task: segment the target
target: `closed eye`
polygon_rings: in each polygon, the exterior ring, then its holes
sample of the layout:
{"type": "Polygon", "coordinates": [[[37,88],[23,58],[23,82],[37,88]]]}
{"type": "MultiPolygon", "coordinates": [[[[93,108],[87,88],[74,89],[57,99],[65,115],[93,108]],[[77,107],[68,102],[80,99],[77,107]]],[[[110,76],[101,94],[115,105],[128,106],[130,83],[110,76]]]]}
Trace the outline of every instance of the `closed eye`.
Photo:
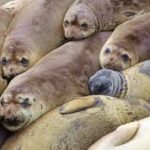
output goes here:
{"type": "Polygon", "coordinates": [[[21,64],[25,67],[29,65],[29,60],[23,57],[22,58],[20,61],[21,64]]]}
{"type": "Polygon", "coordinates": [[[127,62],[129,60],[129,56],[126,54],[122,54],[121,57],[124,62],[127,62]]]}
{"type": "Polygon", "coordinates": [[[84,23],[80,24],[81,29],[83,30],[87,30],[88,28],[88,24],[87,23],[84,23]]]}
{"type": "Polygon", "coordinates": [[[2,65],[6,65],[8,62],[9,61],[5,58],[7,57],[2,57],[1,62],[2,65]]]}

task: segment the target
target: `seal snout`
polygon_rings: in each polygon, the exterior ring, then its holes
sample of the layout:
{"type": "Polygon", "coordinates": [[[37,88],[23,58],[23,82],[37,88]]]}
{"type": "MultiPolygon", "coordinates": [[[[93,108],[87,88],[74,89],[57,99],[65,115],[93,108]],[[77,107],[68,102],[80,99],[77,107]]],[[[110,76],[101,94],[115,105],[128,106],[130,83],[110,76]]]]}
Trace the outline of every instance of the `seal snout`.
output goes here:
{"type": "Polygon", "coordinates": [[[112,82],[108,75],[109,71],[106,71],[106,69],[103,69],[99,71],[94,75],[90,78],[89,83],[89,89],[92,95],[93,94],[102,94],[104,95],[110,92],[108,91],[111,89],[108,89],[112,86],[112,82]]]}
{"type": "Polygon", "coordinates": [[[17,117],[6,117],[3,121],[4,123],[9,125],[10,126],[18,126],[20,123],[21,122],[19,118],[17,117]]]}

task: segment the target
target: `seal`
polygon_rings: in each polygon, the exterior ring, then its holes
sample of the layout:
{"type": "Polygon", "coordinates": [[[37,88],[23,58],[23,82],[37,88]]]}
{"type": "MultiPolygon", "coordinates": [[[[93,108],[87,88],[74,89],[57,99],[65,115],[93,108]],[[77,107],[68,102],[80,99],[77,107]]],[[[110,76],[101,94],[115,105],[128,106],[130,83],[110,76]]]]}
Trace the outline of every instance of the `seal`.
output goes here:
{"type": "Polygon", "coordinates": [[[114,30],[116,26],[126,21],[134,18],[135,16],[149,12],[150,4],[150,2],[146,0],[96,0],[76,0],[70,8],[66,14],[64,20],[63,24],[65,35],[66,38],[75,40],[79,40],[87,37],[93,34],[98,31],[110,31],[114,30]]]}
{"type": "Polygon", "coordinates": [[[82,96],[89,95],[87,83],[90,76],[99,69],[98,56],[99,50],[103,45],[106,40],[111,33],[99,33],[89,38],[82,41],[70,42],[51,52],[47,55],[40,61],[25,73],[19,75],[12,80],[7,88],[2,95],[0,99],[1,104],[4,109],[4,116],[2,120],[4,126],[9,130],[13,131],[18,130],[28,125],[37,119],[42,115],[47,112],[64,103],[76,97],[82,96]]]}
{"type": "MultiPolygon", "coordinates": [[[[23,150],[28,150],[26,149],[33,150],[68,150],[86,150],[94,143],[102,137],[107,134],[115,130],[119,126],[126,123],[133,121],[137,119],[141,119],[150,115],[150,110],[142,106],[145,105],[149,106],[149,103],[142,100],[123,100],[112,97],[104,96],[89,96],[87,97],[83,97],[75,99],[69,102],[62,106],[64,108],[58,108],[44,115],[35,122],[28,127],[16,133],[7,140],[3,146],[1,150],[15,150],[19,147],[23,150]],[[85,107],[85,103],[90,104],[85,110],[79,111],[75,113],[60,114],[60,110],[64,112],[66,109],[69,110],[68,106],[73,106],[78,103],[85,107]],[[92,102],[94,104],[91,106],[92,102]]],[[[81,106],[78,107],[81,108],[81,106]]]]}
{"type": "MultiPolygon", "coordinates": [[[[13,17],[14,16],[10,14],[6,11],[0,8],[0,54],[3,46],[3,45],[7,32],[8,27],[13,17]]],[[[2,69],[1,62],[0,64],[0,94],[3,92],[7,85],[7,81],[4,79],[2,77],[3,74],[2,69]]]]}
{"type": "Polygon", "coordinates": [[[101,150],[99,149],[106,150],[124,150],[131,149],[131,148],[135,150],[140,150],[144,149],[145,150],[149,150],[150,145],[149,141],[150,135],[149,124],[150,126],[150,117],[147,118],[136,122],[135,122],[123,125],[119,127],[113,132],[105,136],[89,148],[88,150],[101,150]]]}
{"type": "Polygon", "coordinates": [[[150,39],[150,27],[149,29],[150,23],[150,13],[148,13],[137,17],[118,26],[115,30],[111,36],[107,41],[101,50],[99,58],[100,58],[100,63],[102,68],[108,68],[114,70],[121,71],[134,65],[145,60],[150,59],[150,43],[148,42],[150,39]]]}
{"type": "Polygon", "coordinates": [[[150,94],[149,96],[150,88],[150,60],[147,60],[123,71],[123,73],[108,69],[103,69],[97,72],[92,76],[90,77],[89,82],[89,89],[92,95],[93,94],[99,94],[113,96],[124,99],[135,98],[143,99],[148,102],[150,101],[150,94]]]}
{"type": "Polygon", "coordinates": [[[23,72],[24,72],[30,68],[40,59],[49,52],[61,45],[64,41],[64,37],[63,30],[62,26],[63,18],[67,10],[74,1],[75,0],[64,0],[63,2],[58,0],[53,0],[49,1],[45,0],[35,0],[37,1],[28,0],[19,13],[16,14],[9,27],[3,48],[1,57],[3,72],[4,72],[4,76],[10,79],[19,74],[23,72]]]}

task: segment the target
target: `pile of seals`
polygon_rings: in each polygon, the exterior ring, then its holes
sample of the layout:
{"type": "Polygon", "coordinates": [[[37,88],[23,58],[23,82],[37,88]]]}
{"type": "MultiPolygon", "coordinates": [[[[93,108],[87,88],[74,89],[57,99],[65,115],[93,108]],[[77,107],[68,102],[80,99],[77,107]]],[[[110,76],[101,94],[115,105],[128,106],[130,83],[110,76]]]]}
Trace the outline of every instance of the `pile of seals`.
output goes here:
{"type": "MultiPolygon", "coordinates": [[[[1,124],[0,135],[1,150],[42,150],[86,150],[95,142],[121,125],[150,116],[150,98],[149,94],[150,90],[149,86],[150,80],[150,46],[149,42],[150,38],[150,1],[145,0],[64,0],[14,0],[5,4],[0,7],[0,89],[0,119],[1,124]],[[88,95],[95,94],[92,96],[88,95]]],[[[125,139],[120,139],[124,134],[121,127],[115,131],[119,134],[120,141],[115,143],[125,143],[134,136],[139,128],[139,123],[132,124],[130,129],[129,123],[129,130],[134,129],[125,139]]],[[[102,142],[101,150],[110,149],[109,144],[103,140],[98,144],[94,145],[90,149],[97,149],[102,142]]],[[[145,147],[146,142],[142,143],[145,147]]]]}

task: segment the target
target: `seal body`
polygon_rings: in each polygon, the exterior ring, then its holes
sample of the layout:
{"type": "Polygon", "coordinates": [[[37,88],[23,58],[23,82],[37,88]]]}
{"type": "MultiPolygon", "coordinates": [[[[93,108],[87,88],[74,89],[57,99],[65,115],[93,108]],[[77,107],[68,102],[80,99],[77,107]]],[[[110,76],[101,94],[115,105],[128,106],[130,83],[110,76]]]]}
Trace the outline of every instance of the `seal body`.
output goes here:
{"type": "Polygon", "coordinates": [[[63,25],[65,33],[65,37],[69,39],[73,39],[77,40],[85,38],[93,34],[98,31],[107,31],[114,30],[117,25],[133,18],[138,15],[143,14],[149,11],[150,9],[150,2],[146,0],[95,0],[76,0],[73,4],[69,9],[65,16],[63,25]]]}
{"type": "Polygon", "coordinates": [[[71,113],[63,115],[59,113],[59,108],[55,109],[55,110],[48,113],[39,119],[28,127],[16,133],[6,141],[1,150],[15,150],[19,147],[23,150],[31,149],[36,150],[68,150],[66,149],[73,150],[86,150],[96,141],[105,135],[116,129],[119,125],[123,124],[139,119],[146,117],[150,115],[149,104],[141,100],[123,100],[111,97],[103,96],[89,96],[87,97],[78,98],[65,104],[61,110],[62,111],[69,110],[68,106],[74,106],[76,100],[78,102],[82,105],[84,101],[85,104],[87,100],[88,102],[87,107],[90,101],[94,102],[92,108],[90,104],[90,107],[84,110],[75,113],[71,113]]]}
{"type": "Polygon", "coordinates": [[[100,53],[100,63],[102,67],[103,68],[107,68],[115,70],[121,71],[129,67],[138,63],[139,62],[146,60],[150,58],[150,42],[149,44],[150,36],[150,27],[149,29],[150,23],[150,13],[148,13],[137,17],[118,26],[115,30],[111,36],[107,41],[103,47],[100,53]]]}
{"type": "Polygon", "coordinates": [[[132,98],[137,98],[142,99],[149,102],[150,100],[149,91],[150,93],[150,61],[148,60],[147,60],[123,71],[122,73],[108,69],[103,69],[99,71],[90,78],[89,83],[89,88],[92,94],[101,94],[113,96],[125,99],[132,98]]]}
{"type": "MultiPolygon", "coordinates": [[[[2,53],[2,49],[5,38],[7,34],[7,30],[10,23],[13,17],[13,15],[12,15],[6,11],[1,8],[0,9],[0,54],[2,53]]],[[[7,81],[2,78],[3,73],[2,70],[2,66],[0,62],[0,95],[6,87],[7,85],[7,81]]]]}
{"type": "Polygon", "coordinates": [[[22,9],[16,14],[9,27],[6,39],[3,48],[1,58],[3,66],[3,70],[4,74],[7,78],[12,78],[18,74],[19,74],[27,70],[41,58],[49,52],[51,51],[62,44],[64,40],[62,24],[63,20],[63,16],[64,16],[67,10],[74,0],[64,0],[63,2],[58,0],[38,0],[34,1],[30,0],[27,0],[24,4],[22,9]]]}
{"type": "Polygon", "coordinates": [[[95,71],[99,69],[98,60],[98,50],[104,43],[108,37],[112,33],[99,33],[91,37],[82,41],[70,42],[55,50],[47,55],[41,60],[33,67],[26,72],[14,78],[2,95],[0,100],[4,109],[4,117],[3,122],[4,126],[10,130],[17,130],[23,127],[28,125],[45,113],[66,102],[71,100],[74,97],[84,96],[89,94],[87,85],[88,79],[95,71]]]}
{"type": "Polygon", "coordinates": [[[127,124],[121,126],[115,131],[107,135],[101,139],[88,149],[89,150],[124,150],[131,149],[131,148],[135,150],[149,150],[150,145],[149,141],[150,135],[149,136],[150,132],[149,127],[150,123],[150,119],[148,116],[148,118],[141,120],[140,121],[127,124]]]}

